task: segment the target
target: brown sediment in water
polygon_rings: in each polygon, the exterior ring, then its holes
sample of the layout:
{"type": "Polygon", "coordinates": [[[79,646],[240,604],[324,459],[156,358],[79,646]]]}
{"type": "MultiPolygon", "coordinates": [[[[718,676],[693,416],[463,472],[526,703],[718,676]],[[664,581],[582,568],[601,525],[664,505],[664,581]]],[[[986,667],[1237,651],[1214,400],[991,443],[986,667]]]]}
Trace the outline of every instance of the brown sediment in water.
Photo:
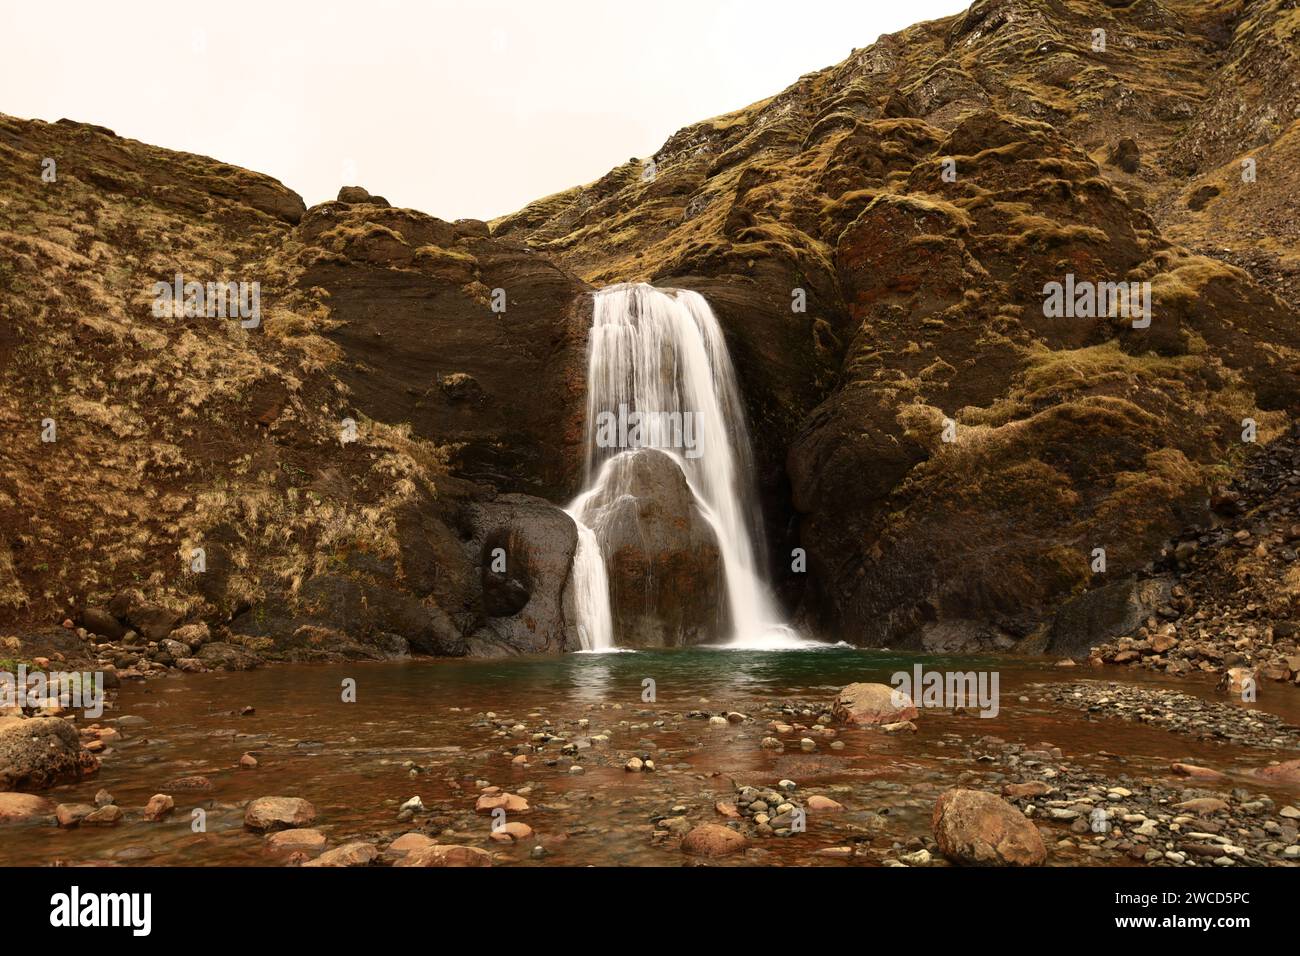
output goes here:
{"type": "MultiPolygon", "coordinates": [[[[733,823],[750,835],[748,850],[708,862],[717,865],[875,865],[930,848],[930,815],[939,793],[956,786],[1000,792],[1006,783],[1045,779],[1065,796],[1088,784],[1137,793],[1123,805],[1214,794],[1261,826],[1300,795],[1249,776],[1252,769],[1297,756],[1294,749],[1238,746],[1176,734],[1157,726],[1106,719],[1049,699],[1049,687],[1118,673],[1029,662],[925,661],[927,669],[999,669],[1001,677],[1000,709],[994,718],[923,707],[913,734],[828,725],[835,735],[812,730],[840,687],[852,679],[888,681],[892,672],[911,668],[911,660],[837,650],[796,654],[750,654],[704,651],[512,659],[507,661],[425,661],[278,667],[243,673],[171,676],[124,686],[108,719],[132,714],[148,722],[128,726],[96,777],[46,793],[56,803],[89,803],[105,788],[127,812],[124,823],[107,827],[6,826],[1,857],[6,864],[284,865],[290,859],[243,826],[243,805],[266,795],[303,797],[313,803],[330,848],[360,839],[384,844],[409,831],[490,851],[497,865],[679,865],[696,860],[679,852],[680,837],[693,825],[727,822],[714,805],[736,801],[741,786],[770,790],[786,778],[798,784],[788,796],[800,808],[816,793],[843,804],[843,812],[809,810],[802,834],[761,837],[751,815],[733,823]],[[525,798],[530,809],[510,819],[526,822],[532,834],[511,844],[492,840],[493,816],[474,812],[480,790],[490,785],[525,798]],[[1211,767],[1230,775],[1218,785],[1188,782],[1169,771],[1173,761],[1211,767]],[[172,792],[177,809],[160,823],[143,821],[139,810],[159,792],[172,792]],[[213,782],[208,792],[168,791],[168,781],[198,774],[213,782]],[[399,822],[399,806],[418,794],[426,811],[399,822]],[[654,771],[630,773],[623,766],[632,757],[653,761],[654,771]],[[206,813],[206,832],[193,832],[193,810],[206,813]],[[645,678],[655,680],[656,701],[642,701],[645,678]],[[1239,809],[1262,796],[1273,800],[1260,812],[1239,809]],[[356,680],[356,703],[343,701],[343,684],[356,680]],[[245,752],[257,757],[257,769],[239,769],[245,752]],[[761,746],[768,736],[782,741],[782,752],[761,746]],[[731,714],[725,726],[707,719],[731,714]]],[[[1052,795],[1026,800],[1047,838],[1050,865],[1134,864],[1134,856],[1069,829],[1068,808],[1052,807],[1052,795]]],[[[1209,683],[1126,674],[1128,688],[1166,688],[1221,701],[1209,683]]],[[[1284,687],[1256,706],[1300,724],[1300,697],[1284,687]]],[[[1245,862],[1275,862],[1252,848],[1245,862]]]]}

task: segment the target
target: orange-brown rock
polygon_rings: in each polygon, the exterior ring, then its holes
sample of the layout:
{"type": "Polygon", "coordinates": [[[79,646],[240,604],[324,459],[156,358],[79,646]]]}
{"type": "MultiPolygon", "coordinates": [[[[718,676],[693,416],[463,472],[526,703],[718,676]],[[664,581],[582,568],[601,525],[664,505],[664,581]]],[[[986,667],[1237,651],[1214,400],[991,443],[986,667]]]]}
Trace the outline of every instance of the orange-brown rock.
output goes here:
{"type": "Polygon", "coordinates": [[[744,850],[748,842],[745,836],[737,831],[719,824],[705,824],[692,828],[683,838],[681,846],[683,851],[688,854],[713,858],[730,855],[744,850]]]}
{"type": "Polygon", "coordinates": [[[1034,866],[1044,864],[1047,854],[1043,841],[1037,829],[1020,811],[997,796],[980,791],[953,788],[942,794],[936,804],[932,819],[933,831],[941,852],[953,862],[975,866],[1034,866]]]}
{"type": "Polygon", "coordinates": [[[855,683],[846,686],[839,693],[833,705],[833,712],[835,719],[850,725],[883,725],[908,721],[918,716],[918,712],[910,697],[888,685],[876,683],[855,683]]]}

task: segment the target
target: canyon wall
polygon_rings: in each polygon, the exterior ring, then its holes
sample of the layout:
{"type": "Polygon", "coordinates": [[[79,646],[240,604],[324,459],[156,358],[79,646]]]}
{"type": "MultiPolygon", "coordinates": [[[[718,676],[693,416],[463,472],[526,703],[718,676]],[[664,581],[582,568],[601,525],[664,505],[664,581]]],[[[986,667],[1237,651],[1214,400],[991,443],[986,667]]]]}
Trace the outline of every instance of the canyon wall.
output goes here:
{"type": "Polygon", "coordinates": [[[0,441],[0,625],[5,635],[58,637],[62,620],[117,639],[134,630],[142,645],[186,634],[175,653],[314,657],[554,651],[577,646],[562,596],[576,538],[558,508],[581,483],[584,349],[592,287],[637,279],[701,291],[720,318],[745,396],[777,589],[810,629],[855,643],[944,649],[1042,649],[1062,607],[1074,620],[1155,563],[1181,527],[1212,520],[1208,500],[1256,449],[1241,440],[1246,418],[1263,444],[1289,428],[1298,397],[1300,193],[1300,14],[1288,0],[979,0],[965,13],[889,35],[743,110],[683,128],[650,156],[492,222],[445,222],[352,188],[311,210],[279,182],[214,160],[151,147],[84,123],[0,119],[0,441]],[[151,286],[179,274],[192,281],[258,281],[261,322],[155,313],[151,286]],[[1134,283],[1150,292],[1150,325],[1115,314],[1056,316],[1044,309],[1043,287],[1071,276],[1083,283],[1134,283]],[[503,573],[486,560],[500,546],[508,553],[503,573]]]}

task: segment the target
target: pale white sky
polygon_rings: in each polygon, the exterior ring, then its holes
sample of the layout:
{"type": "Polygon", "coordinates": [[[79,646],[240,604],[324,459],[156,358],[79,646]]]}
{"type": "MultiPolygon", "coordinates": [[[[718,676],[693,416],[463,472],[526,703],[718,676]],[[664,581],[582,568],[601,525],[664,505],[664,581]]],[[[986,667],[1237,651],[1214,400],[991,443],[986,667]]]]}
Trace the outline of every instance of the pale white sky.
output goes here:
{"type": "Polygon", "coordinates": [[[224,0],[220,2],[67,0],[60,4],[0,0],[0,113],[51,121],[66,117],[112,128],[121,136],[213,157],[277,177],[311,204],[335,197],[340,185],[360,184],[395,203],[448,219],[497,216],[560,189],[592,181],[629,157],[646,157],[683,126],[775,94],[803,74],[838,62],[880,35],[964,9],[969,0],[653,0],[366,0],[349,4],[330,0],[224,0]]]}

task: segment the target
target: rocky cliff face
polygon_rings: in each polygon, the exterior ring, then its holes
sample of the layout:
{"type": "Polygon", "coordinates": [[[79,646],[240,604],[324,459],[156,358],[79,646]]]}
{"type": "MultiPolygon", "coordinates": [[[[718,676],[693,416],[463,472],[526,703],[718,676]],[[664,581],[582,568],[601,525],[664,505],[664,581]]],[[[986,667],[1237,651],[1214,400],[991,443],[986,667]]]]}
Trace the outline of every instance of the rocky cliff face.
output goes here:
{"type": "Polygon", "coordinates": [[[546,498],[563,498],[575,483],[581,430],[586,285],[518,243],[491,239],[483,222],[448,223],[388,204],[358,188],[312,210],[276,181],[210,160],[149,147],[84,124],[27,122],[0,116],[0,312],[0,422],[7,461],[0,479],[0,623],[14,627],[0,658],[23,653],[22,638],[66,619],[122,646],[121,661],[244,663],[250,654],[295,657],[382,656],[409,651],[450,654],[561,650],[571,639],[560,602],[576,540],[572,522],[546,498]],[[154,282],[172,283],[257,282],[261,315],[225,317],[156,306],[154,282]],[[488,576],[484,558],[500,546],[503,571],[488,576]],[[493,289],[507,290],[494,312],[493,289]]]}
{"type": "Polygon", "coordinates": [[[1294,141],[1300,133],[1299,13],[1290,2],[979,0],[966,13],[887,36],[763,103],[681,130],[647,161],[626,164],[592,185],[547,198],[493,224],[495,236],[520,237],[594,283],[638,279],[695,287],[709,295],[727,330],[759,437],[766,508],[785,589],[820,629],[856,642],[944,648],[1043,647],[1056,607],[1145,567],[1172,532],[1203,517],[1208,491],[1253,451],[1241,438],[1246,418],[1265,442],[1285,429],[1297,400],[1294,222],[1294,141]],[[1060,316],[1045,308],[1044,288],[1071,278],[1081,283],[1136,283],[1151,296],[1149,327],[1116,309],[1060,316]],[[795,545],[808,551],[808,574],[791,574],[785,557],[795,545]]]}
{"type": "Polygon", "coordinates": [[[1241,438],[1248,418],[1263,443],[1289,428],[1300,385],[1300,261],[1295,254],[1300,108],[1300,13],[1291,0],[977,0],[966,13],[890,35],[751,107],[680,130],[655,154],[491,223],[441,221],[351,188],[312,210],[277,182],[212,160],[156,149],[87,125],[0,119],[0,426],[8,460],[0,478],[0,626],[24,629],[68,618],[131,644],[187,636],[165,656],[200,652],[199,621],[217,644],[284,656],[500,653],[574,646],[563,595],[575,538],[554,505],[575,491],[580,466],[584,346],[591,286],[641,279],[703,292],[723,323],[749,408],[774,569],[786,600],[828,637],[950,650],[1046,646],[1057,610],[1107,586],[1122,619],[1140,598],[1123,590],[1177,530],[1201,520],[1209,494],[1258,449],[1241,438]],[[261,322],[154,313],[151,286],[179,274],[186,280],[260,282],[261,322]],[[1134,306],[1149,294],[1150,325],[1115,308],[1061,314],[1045,306],[1045,287],[1063,283],[1132,283],[1134,306]],[[807,550],[807,572],[791,571],[793,548],[807,550]],[[495,548],[506,551],[507,570],[489,570],[495,548]]]}

